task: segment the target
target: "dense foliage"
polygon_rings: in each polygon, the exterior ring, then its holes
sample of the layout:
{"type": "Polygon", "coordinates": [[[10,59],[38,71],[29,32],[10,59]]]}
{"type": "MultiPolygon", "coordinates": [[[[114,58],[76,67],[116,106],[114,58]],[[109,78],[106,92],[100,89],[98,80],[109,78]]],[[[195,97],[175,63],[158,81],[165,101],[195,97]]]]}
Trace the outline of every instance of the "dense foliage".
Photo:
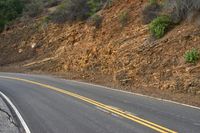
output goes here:
{"type": "Polygon", "coordinates": [[[170,6],[173,10],[172,14],[172,18],[177,22],[179,22],[184,19],[191,13],[197,11],[199,12],[200,8],[200,0],[166,0],[167,6],[170,6]]]}
{"type": "Polygon", "coordinates": [[[142,12],[142,20],[143,24],[148,24],[154,19],[159,16],[160,11],[161,13],[161,9],[162,9],[160,4],[158,4],[158,2],[154,0],[150,1],[149,2],[143,9],[142,12]]]}
{"type": "Polygon", "coordinates": [[[100,10],[106,1],[107,0],[64,0],[62,3],[52,15],[51,13],[51,18],[53,22],[60,23],[66,22],[66,21],[70,22],[75,21],[80,21],[85,20],[91,16],[93,16],[96,12],[100,10]]]}
{"type": "Polygon", "coordinates": [[[0,31],[2,31],[3,30],[5,25],[19,16],[23,11],[24,5],[22,1],[20,0],[0,0],[0,31]]]}
{"type": "Polygon", "coordinates": [[[190,63],[194,63],[198,61],[200,58],[200,54],[198,50],[193,48],[193,49],[186,52],[184,56],[186,62],[190,63]]]}
{"type": "Polygon", "coordinates": [[[169,27],[171,23],[170,17],[163,15],[164,16],[160,16],[153,20],[149,25],[150,30],[153,36],[157,38],[159,38],[163,37],[169,27]]]}
{"type": "Polygon", "coordinates": [[[103,19],[100,15],[94,14],[96,15],[91,16],[89,20],[89,23],[93,26],[97,28],[97,29],[100,28],[102,23],[103,19]]]}

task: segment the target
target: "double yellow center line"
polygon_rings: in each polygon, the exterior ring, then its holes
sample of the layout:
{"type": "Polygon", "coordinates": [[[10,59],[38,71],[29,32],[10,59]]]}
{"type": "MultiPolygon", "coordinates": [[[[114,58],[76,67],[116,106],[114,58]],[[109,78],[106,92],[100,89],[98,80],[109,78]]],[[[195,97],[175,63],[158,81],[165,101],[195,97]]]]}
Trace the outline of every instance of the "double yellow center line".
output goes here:
{"type": "Polygon", "coordinates": [[[20,81],[28,83],[37,85],[60,93],[65,94],[78,99],[86,102],[96,106],[105,110],[111,113],[115,114],[132,121],[140,124],[161,133],[178,133],[172,130],[159,125],[144,119],[138,117],[134,115],[121,110],[122,109],[120,109],[113,107],[107,105],[96,101],[86,97],[70,92],[62,89],[45,84],[44,84],[37,82],[25,79],[12,77],[2,76],[0,76],[0,78],[2,78],[7,79],[20,81]]]}

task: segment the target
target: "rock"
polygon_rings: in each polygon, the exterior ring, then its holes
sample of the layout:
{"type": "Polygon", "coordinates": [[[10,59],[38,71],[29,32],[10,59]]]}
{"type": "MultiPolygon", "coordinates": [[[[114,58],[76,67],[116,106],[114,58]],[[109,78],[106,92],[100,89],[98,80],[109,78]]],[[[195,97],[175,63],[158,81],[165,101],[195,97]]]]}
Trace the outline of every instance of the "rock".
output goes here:
{"type": "Polygon", "coordinates": [[[116,82],[116,83],[124,85],[131,82],[132,80],[128,74],[128,71],[124,69],[119,71],[118,71],[114,73],[114,77],[113,78],[114,82],[116,82]]]}
{"type": "Polygon", "coordinates": [[[37,44],[36,43],[32,43],[31,46],[31,48],[35,48],[35,47],[37,44]]]}
{"type": "Polygon", "coordinates": [[[19,49],[18,52],[18,53],[22,53],[23,51],[23,49],[19,49]]]}

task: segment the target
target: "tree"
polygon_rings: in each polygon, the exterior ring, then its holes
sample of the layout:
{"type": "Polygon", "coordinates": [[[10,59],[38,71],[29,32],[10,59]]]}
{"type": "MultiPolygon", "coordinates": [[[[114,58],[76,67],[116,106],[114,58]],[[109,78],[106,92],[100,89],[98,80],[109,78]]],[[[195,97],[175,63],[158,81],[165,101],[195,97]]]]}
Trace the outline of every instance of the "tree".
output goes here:
{"type": "Polygon", "coordinates": [[[19,16],[23,11],[24,6],[22,1],[20,0],[1,0],[0,3],[0,31],[2,31],[5,25],[9,22],[13,20],[19,16]]]}

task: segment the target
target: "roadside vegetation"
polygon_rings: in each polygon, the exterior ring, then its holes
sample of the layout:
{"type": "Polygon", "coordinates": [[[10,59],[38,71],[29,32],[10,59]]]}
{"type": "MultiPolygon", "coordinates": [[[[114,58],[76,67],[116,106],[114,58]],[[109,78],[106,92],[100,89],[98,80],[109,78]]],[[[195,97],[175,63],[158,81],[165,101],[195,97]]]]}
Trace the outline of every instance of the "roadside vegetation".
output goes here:
{"type": "Polygon", "coordinates": [[[157,17],[158,17],[159,14],[161,10],[161,5],[159,4],[158,3],[156,0],[150,0],[147,4],[147,6],[146,4],[142,11],[142,15],[140,16],[142,16],[142,20],[143,24],[148,24],[157,17]]]}
{"type": "Polygon", "coordinates": [[[163,37],[167,31],[171,23],[171,20],[169,16],[163,16],[165,15],[161,16],[160,16],[155,19],[149,24],[149,28],[151,33],[154,37],[159,38],[163,37]]]}
{"type": "Polygon", "coordinates": [[[100,28],[103,20],[103,17],[97,14],[93,14],[95,15],[91,16],[88,22],[93,26],[98,29],[100,28]]]}
{"type": "MultiPolygon", "coordinates": [[[[6,25],[18,17],[23,16],[27,16],[32,18],[36,17],[46,11],[47,8],[53,7],[57,6],[56,10],[52,13],[47,15],[51,22],[58,23],[70,22],[79,21],[84,21],[91,17],[91,19],[98,28],[102,20],[102,18],[95,14],[102,9],[112,5],[113,0],[0,0],[0,31],[2,31],[6,25]]],[[[200,10],[200,1],[196,0],[148,0],[148,4],[147,4],[142,11],[142,22],[145,24],[149,24],[149,28],[151,33],[157,38],[163,37],[165,33],[169,30],[170,25],[174,25],[179,23],[184,20],[189,16],[195,16],[195,13],[200,10]]],[[[124,11],[119,14],[119,20],[122,27],[126,26],[128,19],[128,11],[124,11]]]]}
{"type": "Polygon", "coordinates": [[[0,31],[1,33],[4,29],[6,25],[8,25],[17,18],[22,17],[28,17],[33,18],[39,15],[44,12],[47,7],[50,7],[55,6],[62,2],[64,0],[0,0],[0,31]]]}
{"type": "Polygon", "coordinates": [[[107,1],[105,0],[64,0],[58,7],[56,11],[50,15],[52,22],[59,23],[70,22],[79,21],[83,21],[88,19],[88,18],[93,16],[94,18],[95,19],[99,21],[100,19],[95,16],[96,13],[100,10],[101,10],[104,5],[107,1]]]}
{"type": "MultiPolygon", "coordinates": [[[[114,0],[1,0],[0,3],[0,32],[2,32],[6,26],[7,25],[8,25],[12,22],[17,18],[21,17],[23,19],[18,19],[21,21],[25,20],[29,20],[41,17],[46,18],[48,18],[48,22],[59,23],[71,22],[78,21],[84,21],[89,20],[90,23],[97,28],[100,28],[102,23],[103,19],[98,13],[102,8],[106,8],[111,7],[114,0]],[[49,7],[50,8],[52,7],[54,8],[52,12],[48,12],[49,7]]],[[[121,20],[124,21],[125,24],[125,20],[121,20]]],[[[47,21],[45,21],[45,25],[46,23],[47,21]]]]}
{"type": "Polygon", "coordinates": [[[44,5],[42,1],[37,0],[33,0],[28,3],[26,5],[24,9],[24,15],[26,15],[33,18],[42,13],[44,9],[44,5]]]}
{"type": "Polygon", "coordinates": [[[176,25],[189,18],[192,19],[199,13],[200,7],[200,1],[194,0],[161,0],[163,1],[155,0],[149,0],[148,4],[146,5],[142,11],[142,22],[145,24],[149,24],[149,30],[150,32],[153,36],[154,37],[158,39],[164,36],[167,31],[171,29],[170,28],[176,25]]]}
{"type": "MultiPolygon", "coordinates": [[[[142,13],[142,20],[143,24],[148,24],[149,30],[153,38],[158,39],[162,38],[166,33],[174,27],[179,24],[183,21],[186,20],[191,23],[192,23],[199,14],[200,8],[200,1],[196,0],[165,0],[161,1],[157,0],[149,0],[147,5],[143,8],[142,13]]],[[[184,58],[186,63],[191,63],[196,64],[196,63],[200,58],[200,52],[195,48],[191,49],[184,53],[184,58]]]]}
{"type": "Polygon", "coordinates": [[[125,27],[127,25],[128,21],[128,10],[124,10],[126,11],[122,11],[119,15],[119,21],[121,25],[121,27],[125,27]]]}

